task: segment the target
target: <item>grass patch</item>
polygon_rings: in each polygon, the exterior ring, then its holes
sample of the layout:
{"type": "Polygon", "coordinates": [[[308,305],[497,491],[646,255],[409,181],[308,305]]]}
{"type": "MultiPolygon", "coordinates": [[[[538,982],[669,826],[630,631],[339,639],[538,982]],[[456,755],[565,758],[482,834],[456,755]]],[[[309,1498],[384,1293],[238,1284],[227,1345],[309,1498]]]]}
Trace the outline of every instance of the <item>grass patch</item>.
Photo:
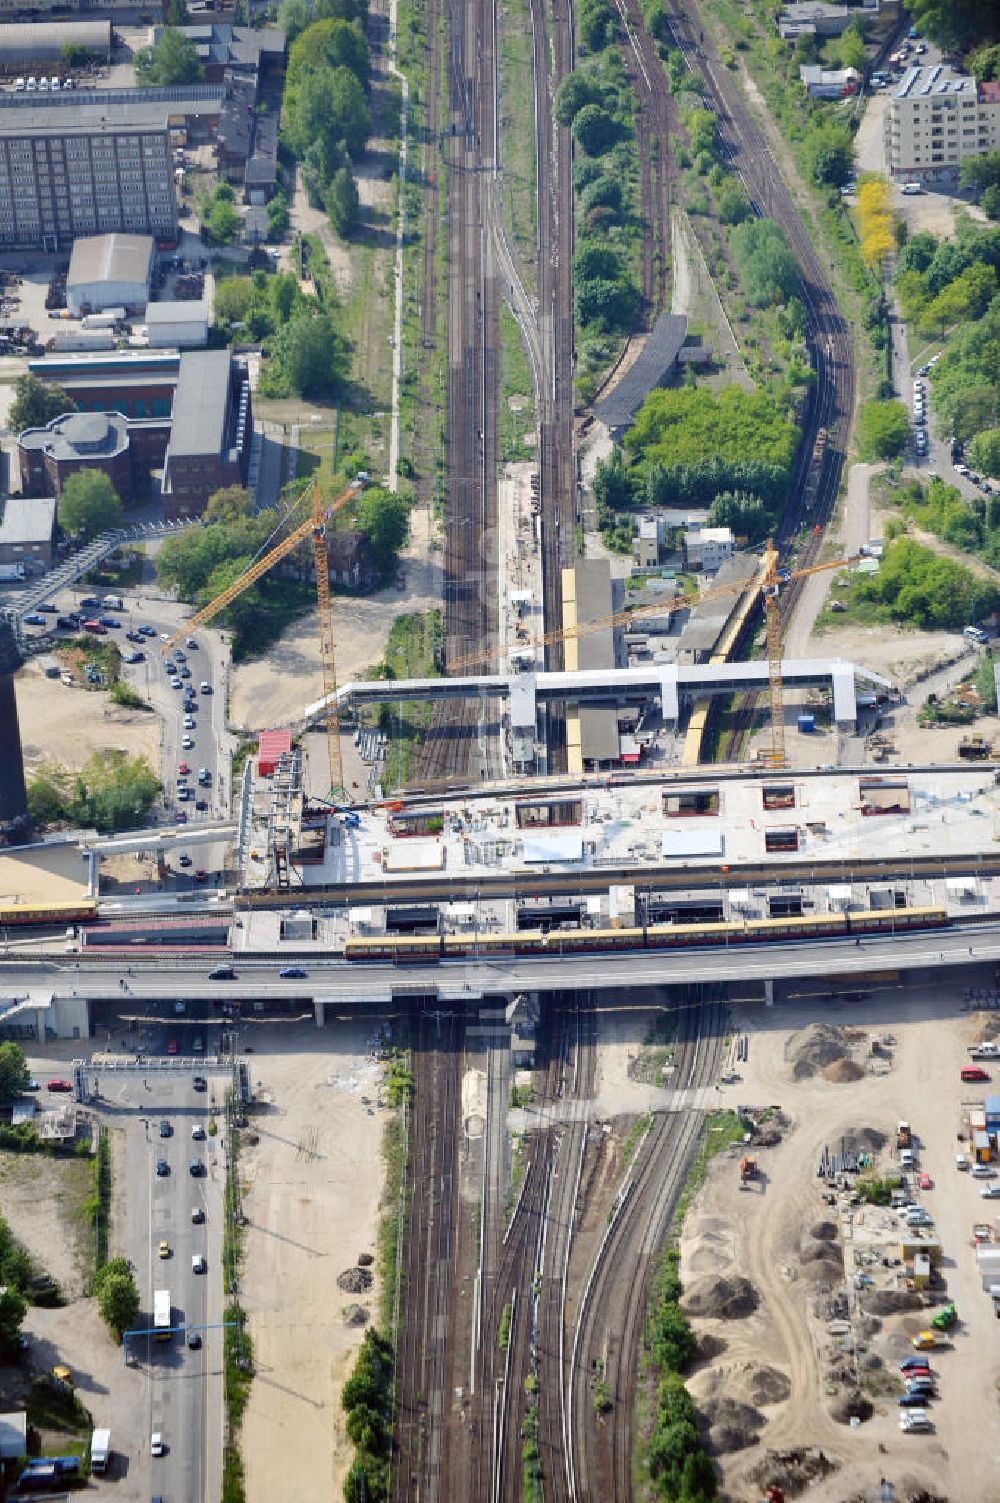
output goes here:
{"type": "Polygon", "coordinates": [[[532,26],[527,0],[508,0],[502,7],[498,29],[500,45],[500,137],[503,162],[503,210],[513,245],[529,272],[525,279],[530,289],[534,288],[534,266],[537,242],[536,142],[534,122],[532,26]]]}
{"type": "Polygon", "coordinates": [[[660,1013],[651,1025],[631,1071],[631,1078],[645,1084],[663,1085],[664,1071],[672,1067],[675,1054],[674,1042],[676,1030],[676,1017],[671,1013],[660,1013]]]}
{"type": "Polygon", "coordinates": [[[646,1112],[637,1117],[631,1126],[624,1140],[621,1151],[621,1162],[623,1170],[629,1164],[643,1136],[652,1122],[652,1113],[646,1112]]]}
{"type": "Polygon", "coordinates": [[[237,1295],[243,1244],[241,1196],[239,1180],[239,1160],[241,1141],[242,1107],[230,1089],[226,1101],[227,1123],[227,1174],[224,1195],[224,1226],[222,1256],[223,1288],[228,1301],[224,1309],[224,1398],[226,1417],[226,1433],[223,1452],[222,1497],[225,1503],[245,1503],[244,1473],[239,1447],[239,1434],[254,1374],[252,1341],[246,1323],[246,1316],[237,1295]]]}
{"type": "Polygon", "coordinates": [[[407,1230],[401,1211],[401,1198],[407,1167],[407,1143],[402,1114],[397,1113],[387,1119],[383,1133],[382,1151],[385,1168],[385,1178],[378,1235],[379,1301],[380,1305],[379,1322],[382,1328],[393,1333],[396,1340],[396,1295],[407,1230]]]}
{"type": "Polygon", "coordinates": [[[512,1139],[511,1175],[506,1198],[506,1220],[508,1225],[513,1214],[529,1160],[529,1138],[527,1133],[513,1133],[512,1139]]]}
{"type": "Polygon", "coordinates": [[[89,1235],[93,1231],[94,1261],[94,1273],[98,1272],[108,1261],[112,1180],[111,1144],[108,1133],[101,1129],[96,1152],[90,1163],[91,1189],[80,1209],[81,1235],[89,1235]]]}
{"type": "Polygon", "coordinates": [[[749,1127],[735,1112],[725,1111],[708,1115],[699,1152],[693,1163],[673,1217],[671,1233],[674,1238],[678,1235],[692,1200],[704,1184],[709,1164],[713,1158],[733,1144],[741,1142],[749,1127]]]}
{"type": "Polygon", "coordinates": [[[501,304],[499,315],[500,347],[500,379],[499,444],[501,461],[507,463],[532,460],[536,451],[525,442],[525,434],[534,427],[534,389],[530,366],[521,339],[517,323],[506,304],[501,304]]]}
{"type": "MultiPolygon", "coordinates": [[[[383,662],[375,671],[375,675],[391,679],[440,676],[439,660],[443,629],[442,612],[436,610],[424,613],[410,613],[397,618],[391,630],[383,662]]],[[[377,713],[377,723],[389,740],[382,776],[383,789],[387,790],[401,787],[409,780],[433,714],[433,704],[428,701],[383,705],[377,713]]]]}

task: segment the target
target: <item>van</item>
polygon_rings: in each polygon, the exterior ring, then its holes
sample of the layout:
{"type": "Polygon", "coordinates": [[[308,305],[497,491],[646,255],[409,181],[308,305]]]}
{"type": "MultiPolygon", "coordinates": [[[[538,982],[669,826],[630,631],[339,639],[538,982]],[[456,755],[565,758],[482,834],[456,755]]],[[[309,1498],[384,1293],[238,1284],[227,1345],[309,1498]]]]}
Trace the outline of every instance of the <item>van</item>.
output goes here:
{"type": "Polygon", "coordinates": [[[911,1169],[915,1167],[915,1155],[912,1149],[901,1149],[899,1157],[900,1167],[904,1169],[911,1169]]]}
{"type": "Polygon", "coordinates": [[[965,627],[963,631],[963,636],[966,640],[974,642],[980,645],[986,645],[989,641],[989,636],[983,629],[976,626],[971,625],[965,627]]]}
{"type": "Polygon", "coordinates": [[[200,691],[202,695],[212,695],[212,685],[206,681],[202,681],[200,684],[200,691]]]}
{"type": "Polygon", "coordinates": [[[906,182],[902,184],[901,191],[902,195],[915,195],[922,194],[924,190],[922,184],[918,182],[906,182]]]}
{"type": "Polygon", "coordinates": [[[28,76],[26,84],[26,90],[29,92],[36,92],[38,87],[37,80],[34,76],[28,76]]]}
{"type": "Polygon", "coordinates": [[[16,92],[24,92],[26,87],[26,81],[24,77],[17,77],[14,86],[16,92]]]}
{"type": "Polygon", "coordinates": [[[974,1066],[962,1067],[960,1074],[962,1082],[969,1083],[980,1083],[989,1081],[989,1075],[982,1067],[974,1066]]]}

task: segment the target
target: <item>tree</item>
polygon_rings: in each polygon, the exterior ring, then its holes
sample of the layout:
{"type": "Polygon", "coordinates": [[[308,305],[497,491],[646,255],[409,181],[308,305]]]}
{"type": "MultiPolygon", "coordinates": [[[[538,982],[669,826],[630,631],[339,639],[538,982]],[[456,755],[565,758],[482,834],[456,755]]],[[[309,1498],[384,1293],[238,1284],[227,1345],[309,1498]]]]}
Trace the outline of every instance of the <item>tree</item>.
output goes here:
{"type": "Polygon", "coordinates": [[[16,1042],[9,1041],[0,1044],[0,1101],[8,1102],[13,1100],[26,1090],[30,1077],[25,1055],[23,1050],[16,1042]]]}
{"type": "Polygon", "coordinates": [[[716,191],[716,201],[720,219],[724,224],[735,225],[741,224],[751,216],[751,206],[745,190],[737,180],[729,179],[716,191]]]}
{"type": "Polygon", "coordinates": [[[394,574],[398,552],[405,542],[408,531],[408,505],[400,495],[372,487],[363,493],[357,508],[357,526],[367,537],[375,566],[381,576],[387,578],[394,574]]]}
{"type": "Polygon", "coordinates": [[[209,243],[231,244],[238,238],[243,221],[235,204],[235,192],[231,185],[223,182],[217,185],[213,192],[203,200],[200,213],[202,233],[209,243]]]}
{"type": "Polygon", "coordinates": [[[216,323],[220,325],[245,322],[254,298],[254,286],[247,277],[229,277],[216,282],[214,305],[216,323]]]}
{"type": "Polygon", "coordinates": [[[357,224],[360,205],[360,200],[357,185],[351,171],[344,165],[334,173],[323,197],[324,206],[334,231],[344,240],[349,239],[357,224]]]}
{"type": "Polygon", "coordinates": [[[964,189],[971,189],[980,195],[987,186],[1000,184],[1000,151],[990,151],[967,156],[961,161],[959,172],[959,186],[964,189]]]}
{"type": "Polygon", "coordinates": [[[29,428],[43,427],[60,416],[77,411],[77,404],[61,387],[42,381],[30,372],[18,377],[15,386],[15,397],[8,414],[7,425],[11,433],[18,434],[29,428]]]}
{"type": "Polygon", "coordinates": [[[798,265],[781,228],[772,220],[749,220],[735,227],[730,238],[730,244],[748,300],[756,307],[779,306],[799,293],[800,281],[798,265]]]}
{"type": "Polygon", "coordinates": [[[370,78],[370,49],[359,24],[342,20],[327,19],[315,22],[304,30],[290,46],[286,71],[286,83],[295,84],[305,72],[326,68],[347,67],[367,88],[370,78]]]}
{"type": "Polygon", "coordinates": [[[294,85],[286,85],[284,100],[285,137],[294,154],[303,158],[314,143],[321,143],[330,170],[321,182],[324,187],[335,167],[342,165],[343,147],[355,158],[363,151],[371,126],[370,112],[363,85],[347,67],[337,67],[305,72],[294,85]]]}
{"type": "Polygon", "coordinates": [[[942,337],[946,329],[967,319],[980,317],[986,310],[997,290],[997,274],[993,267],[977,263],[970,266],[946,285],[924,310],[923,321],[925,327],[936,330],[942,337]]]}
{"type": "Polygon", "coordinates": [[[290,45],[310,23],[311,11],[307,0],[282,0],[279,10],[279,23],[285,32],[290,45]]]}
{"type": "Polygon", "coordinates": [[[321,312],[314,315],[304,313],[295,317],[277,332],[271,345],[271,355],[279,362],[292,390],[299,396],[318,397],[331,394],[340,388],[347,374],[347,343],[335,327],[329,313],[321,312]]]}
{"type": "Polygon", "coordinates": [[[859,441],[862,457],[868,460],[890,459],[901,452],[909,436],[909,422],[906,407],[900,401],[870,401],[862,405],[859,416],[859,441]]]}
{"type": "Polygon", "coordinates": [[[909,7],[912,19],[918,30],[940,44],[945,50],[963,51],[972,46],[995,42],[1000,36],[1000,17],[994,0],[913,0],[909,7]]]}
{"type": "MultiPolygon", "coordinates": [[[[115,1339],[120,1342],[125,1331],[134,1325],[140,1308],[140,1296],[132,1270],[107,1272],[107,1265],[95,1280],[98,1308],[102,1317],[115,1339]]],[[[117,1264],[123,1260],[115,1260],[117,1264]]]]}
{"type": "Polygon", "coordinates": [[[841,187],[853,173],[853,140],[848,128],[836,124],[828,123],[811,130],[806,139],[806,149],[813,181],[820,186],[841,187]]]}
{"type": "Polygon", "coordinates": [[[554,112],[558,123],[564,126],[571,126],[581,109],[588,104],[600,105],[604,98],[604,91],[598,79],[590,73],[578,71],[565,75],[556,92],[554,104],[554,112]]]}
{"type": "Polygon", "coordinates": [[[597,461],[593,485],[594,493],[599,505],[615,510],[627,509],[633,502],[632,484],[622,450],[615,445],[608,457],[597,461]]]}
{"type": "Polygon", "coordinates": [[[122,516],[122,504],[109,478],[100,470],[82,470],[71,474],[64,483],[58,505],[59,524],[63,532],[86,540],[119,524],[122,516]]]}
{"type": "Polygon", "coordinates": [[[717,136],[718,124],[716,115],[712,111],[699,107],[689,110],[684,116],[684,124],[688,132],[693,152],[697,155],[701,152],[707,152],[714,156],[717,148],[717,136]]]}
{"type": "Polygon", "coordinates": [[[984,212],[990,220],[1000,220],[1000,185],[990,184],[984,189],[981,199],[981,206],[984,212]]]}
{"type": "Polygon", "coordinates": [[[11,1357],[18,1352],[21,1327],[27,1312],[27,1302],[18,1290],[8,1285],[0,1294],[0,1355],[11,1357]]]}
{"type": "Polygon", "coordinates": [[[993,428],[979,433],[973,438],[969,447],[969,454],[972,466],[992,478],[1000,477],[1000,428],[993,428]]]}
{"type": "Polygon", "coordinates": [[[708,512],[707,525],[711,527],[730,527],[735,537],[746,537],[751,546],[761,541],[768,535],[774,524],[774,514],[765,504],[759,496],[744,492],[725,491],[719,494],[713,501],[708,512]]]}
{"type": "Polygon", "coordinates": [[[607,152],[619,138],[619,128],[613,116],[596,104],[589,104],[582,107],[574,119],[572,130],[574,137],[584,152],[589,156],[600,156],[607,152]]]}
{"type": "Polygon", "coordinates": [[[175,26],[167,25],[155,46],[140,49],[135,55],[134,63],[137,82],[142,86],[159,87],[202,81],[204,70],[193,41],[175,26]]]}
{"type": "Polygon", "coordinates": [[[867,63],[867,55],[863,35],[856,23],[846,29],[840,39],[839,46],[840,66],[845,69],[851,68],[860,73],[864,73],[867,63]]]}

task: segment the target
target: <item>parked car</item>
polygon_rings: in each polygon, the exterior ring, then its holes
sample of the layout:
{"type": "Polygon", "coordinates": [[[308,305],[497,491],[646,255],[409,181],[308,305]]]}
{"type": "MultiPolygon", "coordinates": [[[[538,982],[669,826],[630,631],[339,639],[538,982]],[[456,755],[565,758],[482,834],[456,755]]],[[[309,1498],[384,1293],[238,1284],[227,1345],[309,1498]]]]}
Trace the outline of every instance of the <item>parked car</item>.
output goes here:
{"type": "Polygon", "coordinates": [[[183,853],[178,858],[178,865],[184,868],[190,867],[192,863],[192,859],[189,854],[183,853]]]}
{"type": "Polygon", "coordinates": [[[152,1433],[150,1449],[152,1457],[162,1457],[165,1453],[165,1445],[163,1439],[162,1432],[157,1431],[152,1433]]]}
{"type": "Polygon", "coordinates": [[[164,1119],[159,1122],[159,1136],[162,1138],[170,1138],[173,1134],[173,1128],[169,1121],[164,1119]]]}
{"type": "Polygon", "coordinates": [[[188,734],[186,734],[182,737],[181,744],[182,749],[187,750],[193,749],[195,743],[193,738],[188,734]]]}
{"type": "Polygon", "coordinates": [[[163,1158],[157,1160],[155,1170],[157,1177],[168,1177],[170,1173],[169,1163],[163,1158]]]}
{"type": "Polygon", "coordinates": [[[99,597],[87,596],[80,599],[80,606],[85,609],[93,609],[99,607],[101,603],[99,597]]]}
{"type": "Polygon", "coordinates": [[[110,629],[116,629],[120,627],[121,623],[115,616],[105,614],[98,617],[100,624],[110,629]]]}
{"type": "Polygon", "coordinates": [[[205,1213],[203,1208],[199,1206],[194,1206],[191,1212],[191,1222],[194,1224],[202,1224],[205,1220],[205,1213]]]}
{"type": "Polygon", "coordinates": [[[155,637],[157,634],[155,629],[152,625],[145,623],[139,626],[138,630],[143,636],[150,637],[155,637]]]}
{"type": "Polygon", "coordinates": [[[188,650],[197,650],[199,645],[195,639],[191,637],[186,639],[185,645],[188,650]]]}
{"type": "Polygon", "coordinates": [[[192,1126],[191,1135],[193,1141],[202,1141],[206,1139],[206,1131],[203,1125],[197,1123],[192,1126]]]}
{"type": "Polygon", "coordinates": [[[186,1334],[186,1344],[189,1349],[194,1350],[200,1349],[202,1345],[202,1340],[201,1336],[197,1331],[189,1329],[186,1334]]]}
{"type": "Polygon", "coordinates": [[[189,715],[186,715],[183,720],[183,728],[187,730],[191,730],[196,728],[196,723],[193,717],[189,715]]]}
{"type": "Polygon", "coordinates": [[[898,1366],[900,1371],[925,1370],[929,1373],[930,1369],[926,1359],[918,1356],[908,1356],[899,1362],[898,1366]]]}
{"type": "Polygon", "coordinates": [[[205,1167],[201,1160],[192,1158],[189,1163],[189,1172],[192,1177],[203,1177],[205,1173],[205,1167]]]}
{"type": "Polygon", "coordinates": [[[125,664],[136,664],[145,661],[145,653],[139,650],[127,654],[124,658],[125,664]]]}
{"type": "Polygon", "coordinates": [[[159,1243],[158,1248],[158,1255],[160,1259],[167,1259],[170,1255],[170,1249],[168,1241],[166,1239],[162,1239],[159,1243]]]}
{"type": "Polygon", "coordinates": [[[79,624],[78,620],[73,617],[61,615],[57,617],[55,624],[57,629],[66,630],[76,630],[79,624]]]}
{"type": "Polygon", "coordinates": [[[47,1080],[46,1089],[51,1092],[63,1093],[73,1091],[72,1083],[68,1080],[58,1078],[47,1080]]]}
{"type": "Polygon", "coordinates": [[[899,1407],[922,1408],[925,1402],[925,1395],[919,1392],[910,1392],[908,1391],[898,1398],[897,1403],[899,1407]]]}
{"type": "Polygon", "coordinates": [[[26,614],[23,618],[24,623],[35,626],[45,626],[48,624],[45,616],[35,612],[31,612],[26,614]]]}
{"type": "Polygon", "coordinates": [[[919,1177],[918,1183],[920,1190],[929,1190],[933,1188],[933,1181],[930,1175],[926,1172],[922,1172],[919,1177]]]}
{"type": "Polygon", "coordinates": [[[979,1192],[981,1197],[987,1199],[1000,1198],[1000,1185],[988,1185],[981,1188],[979,1192]]]}
{"type": "Polygon", "coordinates": [[[996,1178],[997,1174],[997,1170],[993,1165],[984,1163],[974,1163],[971,1169],[971,1173],[974,1178],[984,1179],[989,1178],[996,1178]]]}
{"type": "Polygon", "coordinates": [[[209,810],[209,805],[207,801],[203,799],[199,799],[195,801],[196,812],[205,812],[209,810]]]}

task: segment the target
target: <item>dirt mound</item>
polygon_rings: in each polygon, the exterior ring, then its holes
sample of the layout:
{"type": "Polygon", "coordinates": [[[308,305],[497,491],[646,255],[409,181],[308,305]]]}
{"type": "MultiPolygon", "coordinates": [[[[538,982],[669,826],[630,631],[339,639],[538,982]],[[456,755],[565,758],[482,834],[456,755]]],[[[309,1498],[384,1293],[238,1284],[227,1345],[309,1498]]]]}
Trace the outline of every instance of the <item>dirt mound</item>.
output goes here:
{"type": "Polygon", "coordinates": [[[344,1307],[344,1317],[345,1325],[352,1327],[360,1327],[366,1325],[370,1316],[363,1306],[356,1304],[350,1304],[344,1307]]]}
{"type": "Polygon", "coordinates": [[[863,1294],[861,1304],[866,1313],[883,1316],[922,1308],[922,1300],[917,1292],[905,1290],[876,1290],[863,1294]]]}
{"type": "Polygon", "coordinates": [[[887,1141],[887,1135],[875,1129],[867,1127],[856,1132],[851,1136],[858,1147],[876,1151],[882,1150],[887,1141]]]}
{"type": "Polygon", "coordinates": [[[373,1275],[368,1268],[352,1267],[342,1272],[337,1278],[337,1285],[342,1291],[350,1293],[360,1293],[369,1290],[373,1283],[373,1275]]]}
{"type": "Polygon", "coordinates": [[[821,1072],[824,1079],[832,1083],[848,1083],[863,1078],[865,1072],[861,1065],[849,1057],[834,1060],[823,1068],[821,1072]]]}
{"type": "Polygon", "coordinates": [[[835,1223],[828,1221],[819,1221],[810,1228],[809,1234],[812,1238],[822,1242],[833,1242],[838,1238],[839,1229],[835,1223]]]}
{"type": "Polygon", "coordinates": [[[794,1034],[786,1043],[785,1056],[790,1068],[791,1079],[798,1080],[809,1078],[833,1063],[846,1057],[848,1052],[843,1040],[842,1030],[829,1024],[818,1023],[810,1025],[794,1034]]]}
{"type": "Polygon", "coordinates": [[[804,1263],[802,1267],[802,1276],[810,1283],[819,1287],[831,1287],[839,1283],[844,1277],[842,1261],[828,1249],[820,1248],[819,1251],[824,1254],[804,1263]]]}
{"type": "Polygon", "coordinates": [[[1000,1016],[991,1012],[977,1012],[970,1015],[969,1020],[970,1027],[969,1038],[970,1043],[980,1043],[995,1040],[1000,1037],[1000,1016]]]}
{"type": "Polygon", "coordinates": [[[859,1391],[855,1390],[837,1399],[831,1407],[831,1415],[837,1423],[848,1424],[855,1418],[864,1422],[872,1417],[873,1406],[870,1400],[859,1391]]]}
{"type": "Polygon", "coordinates": [[[765,1421],[763,1416],[753,1407],[728,1397],[724,1397],[707,1405],[702,1413],[707,1424],[706,1447],[711,1454],[727,1454],[745,1449],[757,1443],[765,1421]]]}
{"type": "Polygon", "coordinates": [[[749,1376],[747,1387],[751,1403],[756,1406],[764,1407],[783,1402],[791,1395],[791,1384],[787,1374],[771,1366],[764,1366],[754,1370],[749,1376]]]}
{"type": "Polygon", "coordinates": [[[686,1293],[682,1302],[685,1309],[690,1315],[707,1317],[712,1316],[724,1319],[743,1319],[753,1314],[759,1304],[759,1296],[753,1284],[742,1276],[699,1279],[686,1293]]]}
{"type": "Polygon", "coordinates": [[[760,1464],[750,1473],[751,1479],[760,1485],[761,1490],[772,1484],[781,1487],[788,1496],[794,1496],[808,1488],[813,1482],[828,1475],[837,1469],[838,1463],[832,1460],[818,1447],[801,1448],[784,1451],[767,1450],[760,1464]]]}
{"type": "Polygon", "coordinates": [[[711,1274],[731,1265],[732,1259],[721,1248],[700,1247],[690,1257],[690,1273],[695,1274],[711,1274]]]}
{"type": "Polygon", "coordinates": [[[803,1242],[800,1254],[800,1260],[804,1263],[808,1263],[831,1259],[836,1256],[835,1251],[828,1242],[803,1242]]]}
{"type": "Polygon", "coordinates": [[[359,1267],[369,1267],[373,1265],[374,1261],[373,1255],[369,1252],[362,1252],[357,1257],[356,1262],[359,1267]]]}

